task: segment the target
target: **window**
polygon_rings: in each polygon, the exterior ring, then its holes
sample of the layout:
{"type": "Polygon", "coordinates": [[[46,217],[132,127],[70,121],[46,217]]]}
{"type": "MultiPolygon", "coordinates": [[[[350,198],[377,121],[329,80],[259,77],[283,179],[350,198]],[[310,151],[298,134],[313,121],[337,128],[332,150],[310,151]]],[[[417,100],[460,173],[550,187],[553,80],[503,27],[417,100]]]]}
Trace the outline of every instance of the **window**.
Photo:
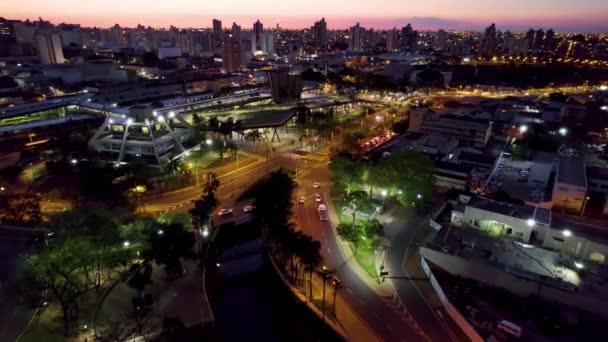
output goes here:
{"type": "Polygon", "coordinates": [[[479,220],[475,219],[474,221],[473,219],[473,226],[478,227],[479,227],[479,220]]]}

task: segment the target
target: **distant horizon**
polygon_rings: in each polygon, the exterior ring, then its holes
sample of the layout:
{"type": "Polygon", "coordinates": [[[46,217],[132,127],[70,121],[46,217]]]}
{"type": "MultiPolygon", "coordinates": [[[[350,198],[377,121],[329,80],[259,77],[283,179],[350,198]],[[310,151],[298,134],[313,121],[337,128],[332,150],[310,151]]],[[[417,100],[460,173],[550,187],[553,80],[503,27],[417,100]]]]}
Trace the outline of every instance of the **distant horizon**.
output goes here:
{"type": "Polygon", "coordinates": [[[557,32],[608,33],[608,0],[509,0],[460,1],[448,0],[426,0],[422,2],[408,2],[400,0],[340,0],[280,0],[242,0],[220,1],[181,0],[161,1],[137,0],[88,0],[84,1],[68,0],[2,0],[0,4],[0,15],[8,18],[24,20],[41,17],[54,23],[73,23],[88,27],[110,27],[116,24],[126,27],[134,27],[138,24],[155,27],[204,28],[210,27],[213,18],[221,19],[224,27],[229,28],[234,21],[244,28],[251,28],[254,21],[260,19],[266,27],[275,27],[277,23],[287,29],[304,29],[312,26],[315,21],[325,16],[329,29],[346,29],[359,21],[363,27],[386,30],[395,27],[400,28],[411,22],[415,29],[430,30],[481,31],[494,21],[501,30],[525,31],[531,28],[552,28],[557,32]]]}
{"type": "Polygon", "coordinates": [[[389,30],[394,28],[398,30],[410,23],[414,30],[425,31],[435,31],[442,29],[447,31],[468,32],[483,32],[485,28],[494,23],[499,31],[523,32],[533,29],[552,29],[558,33],[587,33],[591,34],[608,33],[608,26],[585,30],[575,29],[572,23],[566,22],[553,25],[548,24],[541,26],[537,25],[517,24],[502,24],[498,21],[483,23],[470,22],[430,17],[388,18],[336,18],[320,17],[315,19],[291,17],[289,23],[301,23],[294,26],[283,25],[279,20],[262,16],[253,16],[242,18],[247,22],[241,21],[224,20],[219,16],[203,16],[209,22],[204,24],[200,19],[201,25],[197,26],[162,23],[154,20],[154,24],[149,23],[144,20],[134,21],[116,20],[99,18],[90,23],[80,22],[74,18],[61,18],[52,16],[44,17],[16,17],[0,16],[8,20],[15,20],[36,22],[40,19],[50,22],[55,25],[64,24],[80,25],[82,27],[107,29],[112,27],[116,24],[124,28],[135,28],[140,25],[157,29],[167,29],[173,26],[179,29],[211,29],[213,18],[222,21],[223,30],[229,30],[234,22],[246,30],[251,28],[256,20],[260,20],[266,29],[275,28],[278,22],[282,29],[293,30],[309,29],[315,22],[325,18],[329,30],[345,30],[357,24],[367,29],[389,30]],[[343,25],[332,25],[332,18],[334,23],[339,22],[343,25]],[[568,29],[571,25],[573,29],[568,29]]]}

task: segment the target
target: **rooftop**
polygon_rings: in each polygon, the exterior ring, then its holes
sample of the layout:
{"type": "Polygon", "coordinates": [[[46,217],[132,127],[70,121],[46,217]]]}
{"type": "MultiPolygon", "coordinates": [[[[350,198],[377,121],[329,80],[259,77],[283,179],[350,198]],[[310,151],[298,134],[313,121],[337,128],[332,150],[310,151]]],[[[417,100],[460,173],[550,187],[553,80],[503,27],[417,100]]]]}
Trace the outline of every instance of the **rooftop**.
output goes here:
{"type": "Polygon", "coordinates": [[[505,202],[501,202],[483,197],[477,196],[471,199],[467,206],[503,215],[526,220],[533,219],[539,223],[550,225],[551,221],[551,213],[549,209],[531,206],[505,202]]]}
{"type": "Polygon", "coordinates": [[[559,183],[577,186],[582,187],[587,187],[587,181],[586,174],[585,163],[583,159],[579,157],[560,157],[559,161],[557,177],[557,182],[559,183]]]}

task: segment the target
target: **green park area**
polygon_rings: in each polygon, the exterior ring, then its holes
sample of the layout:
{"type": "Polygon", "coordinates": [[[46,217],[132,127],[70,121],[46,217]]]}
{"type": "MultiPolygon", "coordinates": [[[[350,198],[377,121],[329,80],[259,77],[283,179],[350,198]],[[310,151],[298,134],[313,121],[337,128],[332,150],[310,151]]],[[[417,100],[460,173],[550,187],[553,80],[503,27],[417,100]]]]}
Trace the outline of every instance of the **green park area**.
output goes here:
{"type": "Polygon", "coordinates": [[[337,205],[340,221],[337,230],[338,235],[351,246],[356,260],[360,265],[374,280],[379,281],[379,277],[376,269],[375,257],[384,235],[383,225],[374,217],[384,210],[385,202],[389,200],[405,206],[414,206],[424,198],[429,198],[433,190],[433,169],[432,162],[423,155],[412,151],[397,151],[389,156],[376,161],[359,159],[345,153],[334,157],[329,165],[336,181],[336,187],[332,193],[338,198],[337,205]]]}

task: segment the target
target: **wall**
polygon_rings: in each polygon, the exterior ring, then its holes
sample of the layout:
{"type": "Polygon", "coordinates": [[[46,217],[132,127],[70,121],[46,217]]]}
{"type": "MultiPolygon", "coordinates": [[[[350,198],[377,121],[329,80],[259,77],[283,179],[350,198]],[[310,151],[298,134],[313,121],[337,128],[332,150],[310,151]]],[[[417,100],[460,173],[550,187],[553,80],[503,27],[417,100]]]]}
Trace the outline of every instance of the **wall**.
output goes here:
{"type": "Polygon", "coordinates": [[[430,269],[424,257],[421,256],[420,261],[422,268],[427,276],[429,277],[432,286],[445,309],[448,314],[452,319],[469,338],[473,342],[480,342],[484,341],[483,339],[464,317],[460,313],[451,303],[447,297],[433,274],[430,269]]]}
{"type": "Polygon", "coordinates": [[[585,260],[592,260],[592,254],[596,253],[604,256],[608,256],[608,244],[592,241],[581,236],[577,236],[575,231],[570,237],[564,237],[563,230],[551,229],[547,229],[543,242],[542,247],[558,251],[573,256],[573,257],[585,260]]]}

